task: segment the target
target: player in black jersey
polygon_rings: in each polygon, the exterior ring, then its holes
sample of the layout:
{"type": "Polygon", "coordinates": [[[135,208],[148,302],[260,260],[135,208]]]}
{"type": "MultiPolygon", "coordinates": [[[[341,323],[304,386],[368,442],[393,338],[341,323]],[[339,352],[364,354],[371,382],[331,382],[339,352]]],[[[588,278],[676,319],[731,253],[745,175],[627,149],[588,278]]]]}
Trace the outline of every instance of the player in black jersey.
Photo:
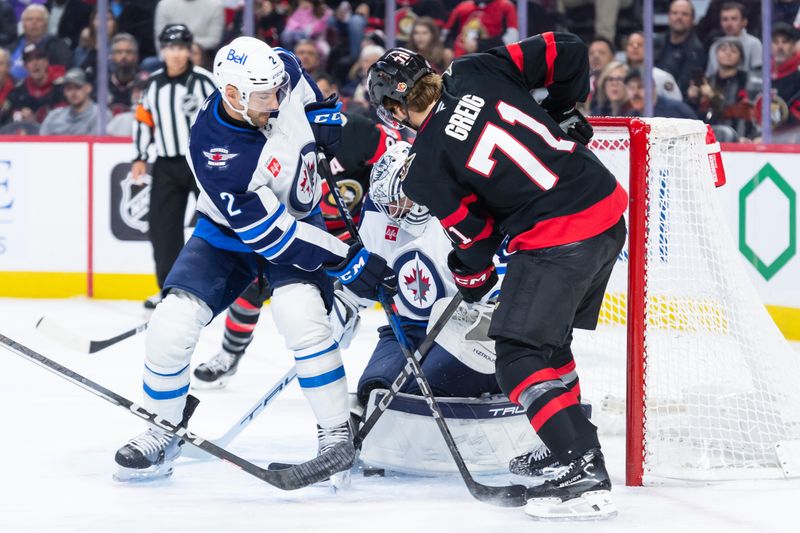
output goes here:
{"type": "MultiPolygon", "coordinates": [[[[400,139],[399,131],[382,124],[376,124],[366,117],[353,113],[343,113],[343,122],[341,147],[329,164],[340,192],[357,222],[367,193],[372,166],[390,146],[400,139]]],[[[222,388],[237,371],[239,362],[253,338],[254,331],[264,302],[270,297],[271,291],[265,282],[255,280],[228,309],[221,350],[208,360],[195,368],[193,386],[197,388],[222,388]]],[[[334,335],[345,349],[358,324],[358,307],[339,291],[336,291],[333,305],[334,335]]],[[[337,209],[335,200],[329,192],[326,182],[322,182],[323,194],[320,206],[328,232],[349,243],[350,236],[337,209]]]]}
{"type": "Polygon", "coordinates": [[[438,218],[454,244],[447,263],[466,301],[478,301],[498,280],[491,258],[506,237],[511,257],[489,333],[496,341],[496,377],[505,395],[525,408],[531,423],[554,458],[564,467],[556,478],[530,489],[526,513],[535,518],[605,518],[617,514],[610,497],[610,484],[596,430],[579,406],[579,387],[570,346],[573,328],[595,329],[605,288],[625,238],[626,191],[586,146],[593,130],[574,105],[586,98],[589,88],[588,53],[582,41],[572,34],[551,32],[455,60],[442,76],[435,74],[422,56],[401,48],[389,49],[369,71],[369,95],[372,103],[387,123],[416,129],[417,137],[408,158],[403,189],[412,200],[426,206],[438,218]],[[529,92],[545,87],[549,95],[538,105],[529,92]]]}

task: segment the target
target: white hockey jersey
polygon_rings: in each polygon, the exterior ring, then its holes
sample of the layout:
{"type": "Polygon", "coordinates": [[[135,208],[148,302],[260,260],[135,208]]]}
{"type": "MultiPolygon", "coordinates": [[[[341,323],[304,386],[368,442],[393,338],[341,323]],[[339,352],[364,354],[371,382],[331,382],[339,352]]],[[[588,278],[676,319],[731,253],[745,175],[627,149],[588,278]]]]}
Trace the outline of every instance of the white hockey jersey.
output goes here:
{"type": "Polygon", "coordinates": [[[306,270],[314,270],[323,264],[337,264],[346,256],[348,247],[319,226],[301,221],[316,213],[322,193],[321,180],[316,167],[316,143],[305,113],[304,106],[321,98],[321,94],[302,69],[294,55],[276,48],[290,78],[291,91],[275,117],[271,118],[266,128],[260,129],[237,127],[220,117],[221,95],[217,91],[205,101],[193,125],[187,158],[196,178],[200,192],[196,208],[201,215],[194,235],[220,248],[236,251],[255,251],[274,263],[293,264],[306,270]]]}
{"type": "MultiPolygon", "coordinates": [[[[364,206],[359,233],[366,249],[383,257],[398,275],[398,292],[394,299],[399,316],[406,322],[427,323],[433,305],[438,299],[455,295],[457,289],[447,265],[447,257],[452,249],[452,245],[438,220],[432,217],[426,224],[422,235],[416,237],[405,231],[376,208],[368,196],[364,206]]],[[[488,295],[486,299],[496,298],[505,272],[505,265],[495,256],[495,262],[500,281],[488,295]]]]}

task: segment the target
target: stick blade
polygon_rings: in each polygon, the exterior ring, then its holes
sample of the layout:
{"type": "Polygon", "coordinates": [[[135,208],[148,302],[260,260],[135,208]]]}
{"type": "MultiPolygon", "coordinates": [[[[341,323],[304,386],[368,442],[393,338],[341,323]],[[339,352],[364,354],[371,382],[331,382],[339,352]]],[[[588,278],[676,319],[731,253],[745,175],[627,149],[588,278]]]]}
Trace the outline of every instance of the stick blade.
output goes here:
{"type": "Polygon", "coordinates": [[[90,341],[61,325],[56,321],[46,316],[42,316],[36,324],[36,329],[48,338],[74,350],[86,353],[90,353],[90,341]]]}
{"type": "Polygon", "coordinates": [[[468,488],[471,494],[477,499],[485,503],[502,507],[522,507],[526,505],[527,501],[527,487],[517,484],[505,486],[489,486],[476,483],[468,488]]]}

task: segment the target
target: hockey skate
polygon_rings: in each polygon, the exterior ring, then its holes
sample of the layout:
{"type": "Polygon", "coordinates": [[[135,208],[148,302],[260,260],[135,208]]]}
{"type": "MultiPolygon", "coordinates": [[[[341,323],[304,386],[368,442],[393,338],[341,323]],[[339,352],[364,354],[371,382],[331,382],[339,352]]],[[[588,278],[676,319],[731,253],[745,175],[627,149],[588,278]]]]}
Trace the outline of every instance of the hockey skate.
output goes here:
{"type": "Polygon", "coordinates": [[[194,375],[195,379],[192,384],[195,389],[205,389],[224,388],[232,376],[236,374],[239,362],[244,353],[237,355],[232,354],[224,350],[220,350],[217,354],[208,361],[197,366],[194,371],[194,375]]]}
{"type": "Polygon", "coordinates": [[[530,477],[535,477],[555,473],[555,469],[559,466],[559,462],[543,442],[530,451],[515,457],[510,460],[509,465],[509,471],[513,474],[530,477]]]}
{"type": "Polygon", "coordinates": [[[353,435],[350,422],[348,421],[338,425],[328,428],[322,428],[317,424],[318,452],[318,458],[328,455],[332,456],[350,457],[349,464],[343,464],[336,466],[334,472],[330,477],[331,484],[335,491],[346,488],[350,485],[351,477],[350,469],[355,459],[355,449],[353,443],[353,435]]]}
{"type": "Polygon", "coordinates": [[[590,450],[564,467],[557,477],[542,484],[528,489],[528,501],[524,511],[528,516],[537,520],[594,520],[611,518],[617,515],[617,509],[610,496],[611,484],[601,451],[595,448],[590,450]]]}
{"type": "MultiPolygon", "coordinates": [[[[114,480],[120,482],[137,482],[153,480],[170,476],[173,472],[173,462],[180,456],[183,440],[154,427],[150,427],[145,432],[134,438],[116,452],[115,461],[118,467],[113,476],[114,480]]],[[[188,395],[180,426],[185,428],[199,401],[195,397],[188,395]]]]}

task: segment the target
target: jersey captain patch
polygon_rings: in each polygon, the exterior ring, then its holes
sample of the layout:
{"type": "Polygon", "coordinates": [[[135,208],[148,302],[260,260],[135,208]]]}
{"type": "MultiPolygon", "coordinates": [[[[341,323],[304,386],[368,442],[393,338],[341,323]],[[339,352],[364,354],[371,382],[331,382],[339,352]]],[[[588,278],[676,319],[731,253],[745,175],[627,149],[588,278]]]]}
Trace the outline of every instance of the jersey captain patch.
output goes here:
{"type": "Polygon", "coordinates": [[[434,302],[445,295],[444,285],[431,259],[423,253],[417,250],[411,250],[399,256],[394,263],[393,268],[398,274],[398,296],[407,307],[417,315],[426,317],[430,315],[431,308],[434,302]]]}

